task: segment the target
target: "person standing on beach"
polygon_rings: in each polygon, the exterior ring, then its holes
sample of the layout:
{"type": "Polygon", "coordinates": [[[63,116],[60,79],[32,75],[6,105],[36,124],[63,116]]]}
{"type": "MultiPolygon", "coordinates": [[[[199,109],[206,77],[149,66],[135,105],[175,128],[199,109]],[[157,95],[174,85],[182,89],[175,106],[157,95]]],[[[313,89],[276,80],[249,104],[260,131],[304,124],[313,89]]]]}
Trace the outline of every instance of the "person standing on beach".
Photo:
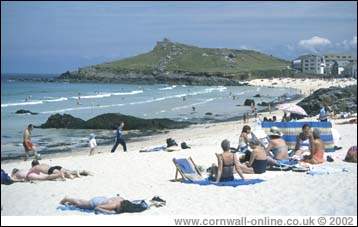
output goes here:
{"type": "Polygon", "coordinates": [[[91,133],[90,136],[89,144],[90,148],[90,156],[94,154],[94,151],[97,146],[96,140],[95,138],[95,134],[91,133]]]}
{"type": "Polygon", "coordinates": [[[77,105],[80,105],[80,93],[78,93],[77,105]]]}
{"type": "Polygon", "coordinates": [[[125,140],[124,140],[122,131],[124,126],[124,122],[120,122],[122,123],[117,127],[116,132],[116,141],[111,151],[111,153],[114,153],[118,145],[121,144],[123,147],[124,152],[127,152],[127,149],[125,140]]]}
{"type": "Polygon", "coordinates": [[[25,161],[27,160],[30,154],[31,153],[35,155],[35,159],[39,159],[39,157],[36,150],[35,151],[35,146],[33,144],[31,140],[31,134],[33,129],[33,125],[31,124],[29,124],[27,128],[25,128],[23,135],[23,144],[25,151],[25,161]]]}
{"type": "Polygon", "coordinates": [[[322,122],[327,122],[328,120],[329,112],[328,112],[329,110],[328,105],[325,103],[323,103],[322,108],[320,110],[319,116],[319,120],[322,122]]]}

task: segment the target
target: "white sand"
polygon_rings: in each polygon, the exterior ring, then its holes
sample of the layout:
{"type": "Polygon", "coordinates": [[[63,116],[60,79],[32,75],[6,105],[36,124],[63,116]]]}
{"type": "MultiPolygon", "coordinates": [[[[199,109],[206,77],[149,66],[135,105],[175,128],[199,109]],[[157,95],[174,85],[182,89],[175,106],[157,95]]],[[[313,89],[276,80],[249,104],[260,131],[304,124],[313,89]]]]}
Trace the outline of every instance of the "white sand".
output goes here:
{"type": "MultiPolygon", "coordinates": [[[[336,161],[325,165],[336,168],[346,168],[348,172],[336,173],[329,175],[310,176],[304,173],[288,172],[269,172],[259,175],[246,175],[247,178],[258,178],[266,180],[262,183],[248,186],[228,187],[190,185],[169,181],[174,178],[175,168],[171,158],[192,157],[196,164],[207,168],[216,161],[215,152],[221,152],[220,142],[226,138],[232,141],[232,146],[237,146],[239,134],[243,126],[242,122],[226,122],[217,124],[194,125],[186,129],[173,130],[168,133],[144,138],[143,141],[128,143],[129,152],[123,153],[120,146],[115,154],[109,153],[111,147],[99,147],[104,153],[90,157],[86,155],[75,155],[42,160],[42,162],[74,169],[86,169],[94,172],[95,176],[71,180],[65,182],[57,181],[32,183],[18,183],[7,186],[1,185],[1,197],[2,215],[92,215],[75,211],[62,211],[56,210],[58,203],[65,195],[87,199],[97,195],[108,196],[113,196],[118,193],[128,199],[135,199],[150,198],[156,194],[167,200],[167,206],[160,208],[153,208],[138,215],[310,215],[357,215],[357,165],[343,162],[337,158],[342,157],[350,146],[357,145],[357,124],[335,126],[343,138],[339,145],[343,146],[342,150],[334,154],[336,161]],[[141,153],[137,152],[142,148],[164,144],[167,137],[172,137],[178,142],[186,141],[193,148],[169,153],[167,152],[141,153]]],[[[13,167],[26,168],[30,167],[30,161],[15,161],[3,164],[1,168],[9,172],[13,167]]]]}

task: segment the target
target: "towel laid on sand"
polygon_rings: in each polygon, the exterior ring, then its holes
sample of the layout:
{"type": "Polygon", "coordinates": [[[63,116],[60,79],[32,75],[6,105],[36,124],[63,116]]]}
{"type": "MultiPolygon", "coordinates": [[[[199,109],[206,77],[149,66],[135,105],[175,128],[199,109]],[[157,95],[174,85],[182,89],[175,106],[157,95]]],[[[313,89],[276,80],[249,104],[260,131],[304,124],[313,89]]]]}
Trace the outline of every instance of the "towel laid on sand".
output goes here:
{"type": "Polygon", "coordinates": [[[243,180],[241,179],[237,179],[230,181],[225,181],[217,183],[214,182],[209,180],[209,178],[206,178],[206,179],[194,181],[183,181],[183,183],[192,184],[197,184],[203,186],[211,185],[222,186],[228,186],[235,187],[245,185],[251,185],[263,182],[265,180],[259,179],[247,179],[243,180]]]}
{"type": "Polygon", "coordinates": [[[321,175],[332,174],[344,172],[348,172],[348,170],[344,168],[335,168],[327,166],[312,166],[308,172],[306,173],[313,176],[316,175],[321,175]]]}

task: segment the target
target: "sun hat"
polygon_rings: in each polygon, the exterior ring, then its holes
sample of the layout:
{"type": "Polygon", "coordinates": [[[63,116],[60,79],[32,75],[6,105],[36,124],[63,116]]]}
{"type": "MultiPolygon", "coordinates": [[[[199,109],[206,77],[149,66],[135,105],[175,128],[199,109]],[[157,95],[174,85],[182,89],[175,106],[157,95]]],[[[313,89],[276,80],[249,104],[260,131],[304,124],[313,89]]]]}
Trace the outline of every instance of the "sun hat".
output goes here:
{"type": "Polygon", "coordinates": [[[277,136],[281,137],[283,135],[279,128],[275,126],[274,126],[270,128],[270,132],[267,134],[270,136],[277,136]]]}

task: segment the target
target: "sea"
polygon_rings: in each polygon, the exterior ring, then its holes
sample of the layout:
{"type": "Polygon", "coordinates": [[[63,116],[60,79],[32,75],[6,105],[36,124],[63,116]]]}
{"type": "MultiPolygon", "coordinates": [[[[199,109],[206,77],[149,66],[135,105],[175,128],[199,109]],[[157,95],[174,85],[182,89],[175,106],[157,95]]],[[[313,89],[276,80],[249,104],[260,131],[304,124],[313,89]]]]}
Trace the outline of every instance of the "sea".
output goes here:
{"type": "MultiPolygon", "coordinates": [[[[18,79],[36,77],[53,77],[57,75],[15,75],[1,74],[1,160],[20,158],[24,153],[22,142],[23,131],[29,123],[38,126],[46,122],[49,116],[56,113],[67,114],[86,120],[105,113],[119,113],[147,119],[156,118],[167,118],[179,121],[189,121],[195,123],[222,121],[235,118],[251,111],[251,107],[242,105],[246,99],[254,99],[256,103],[275,101],[283,96],[288,100],[300,94],[297,90],[289,88],[255,87],[251,86],[198,86],[159,84],[150,85],[94,83],[43,82],[18,79]],[[16,114],[15,112],[21,108],[38,114],[16,114]]],[[[78,148],[88,146],[89,135],[95,132],[98,145],[104,145],[112,143],[114,139],[112,130],[47,129],[46,129],[35,128],[32,133],[33,143],[37,145],[37,149],[40,154],[50,154],[64,152],[72,152],[78,148]]],[[[143,135],[138,132],[129,132],[127,136],[133,138],[143,135]]],[[[257,106],[258,111],[266,107],[257,106]]]]}

